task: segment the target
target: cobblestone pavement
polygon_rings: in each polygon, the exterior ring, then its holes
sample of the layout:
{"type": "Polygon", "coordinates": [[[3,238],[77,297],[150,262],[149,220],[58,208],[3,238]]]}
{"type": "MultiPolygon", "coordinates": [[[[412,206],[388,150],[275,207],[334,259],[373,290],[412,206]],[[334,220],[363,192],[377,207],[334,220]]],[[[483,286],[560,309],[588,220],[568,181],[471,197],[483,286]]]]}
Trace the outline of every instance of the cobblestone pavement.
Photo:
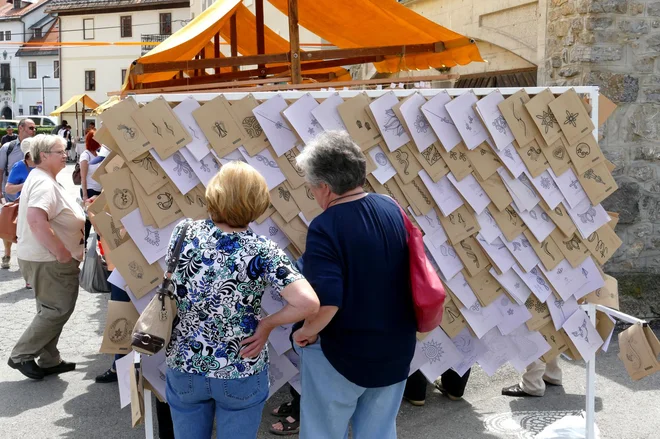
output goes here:
{"type": "MultiPolygon", "coordinates": [[[[64,359],[79,363],[76,372],[46,378],[40,382],[28,380],[6,365],[11,349],[35,313],[33,292],[23,289],[24,282],[13,258],[11,270],[0,270],[0,423],[0,437],[11,439],[91,438],[124,439],[145,437],[143,428],[130,429],[130,409],[120,410],[117,386],[111,384],[101,385],[94,383],[94,377],[107,369],[111,361],[110,355],[98,354],[105,317],[108,295],[94,295],[81,290],[74,314],[65,327],[59,344],[64,359]]],[[[452,402],[429,390],[426,406],[417,409],[403,402],[398,418],[399,438],[503,438],[522,439],[531,438],[546,425],[564,415],[584,408],[585,375],[583,363],[571,363],[561,360],[564,371],[564,388],[549,388],[544,398],[516,399],[500,396],[500,388],[517,382],[519,375],[510,367],[503,367],[490,379],[477,367],[473,371],[464,401],[452,402]]],[[[621,363],[616,357],[618,346],[614,341],[609,353],[599,355],[597,362],[597,422],[602,432],[601,437],[608,439],[656,439],[660,430],[660,373],[636,383],[629,379],[621,363]]],[[[268,401],[258,438],[271,438],[266,429],[273,419],[266,413],[285,400],[288,392],[285,388],[268,401]]],[[[74,190],[70,183],[71,166],[61,175],[60,180],[74,190]]]]}

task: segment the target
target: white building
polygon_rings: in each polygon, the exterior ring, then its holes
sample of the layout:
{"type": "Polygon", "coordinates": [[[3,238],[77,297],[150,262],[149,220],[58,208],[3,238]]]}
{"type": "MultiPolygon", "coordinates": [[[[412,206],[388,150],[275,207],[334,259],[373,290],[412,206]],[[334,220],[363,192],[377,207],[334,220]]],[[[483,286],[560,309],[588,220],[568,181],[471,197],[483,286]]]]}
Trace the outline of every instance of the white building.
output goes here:
{"type": "Polygon", "coordinates": [[[59,57],[57,46],[51,47],[28,46],[24,44],[30,40],[35,43],[43,42],[48,38],[57,40],[55,19],[49,16],[46,11],[52,0],[14,0],[13,3],[1,0],[0,8],[0,118],[11,119],[23,115],[35,115],[49,112],[60,105],[59,81],[56,77],[57,62],[59,57]]]}
{"type": "MultiPolygon", "coordinates": [[[[49,4],[48,11],[59,16],[61,43],[62,41],[60,74],[63,102],[75,95],[86,94],[100,104],[108,99],[108,93],[120,90],[127,71],[131,63],[154,46],[141,46],[142,42],[160,42],[182,27],[190,21],[189,0],[54,0],[49,4]],[[134,43],[131,45],[97,45],[105,43],[134,43]],[[82,43],[89,42],[90,46],[80,45],[66,45],[72,42],[82,43]]],[[[73,110],[62,115],[75,129],[73,110]]],[[[80,135],[84,133],[81,127],[80,135]]]]}

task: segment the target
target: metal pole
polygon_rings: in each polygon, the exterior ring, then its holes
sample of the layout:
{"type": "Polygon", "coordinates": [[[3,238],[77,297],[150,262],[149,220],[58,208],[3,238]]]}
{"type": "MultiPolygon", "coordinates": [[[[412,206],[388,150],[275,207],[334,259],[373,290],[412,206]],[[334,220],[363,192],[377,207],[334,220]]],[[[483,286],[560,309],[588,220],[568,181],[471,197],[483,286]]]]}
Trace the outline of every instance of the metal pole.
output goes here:
{"type": "Polygon", "coordinates": [[[153,439],[154,437],[153,419],[152,400],[152,391],[145,389],[144,394],[144,399],[145,417],[144,421],[145,427],[145,439],[153,439]]]}
{"type": "MultiPolygon", "coordinates": [[[[595,361],[596,352],[595,352],[588,358],[586,358],[587,362],[586,372],[587,376],[586,397],[586,435],[585,439],[595,439],[595,382],[596,378],[595,361]]],[[[589,317],[591,322],[595,327],[596,323],[596,308],[594,304],[587,304],[583,306],[589,317]]]]}
{"type": "Polygon", "coordinates": [[[45,99],[44,82],[45,76],[42,76],[41,81],[42,102],[42,108],[41,115],[44,116],[45,114],[45,99]]]}

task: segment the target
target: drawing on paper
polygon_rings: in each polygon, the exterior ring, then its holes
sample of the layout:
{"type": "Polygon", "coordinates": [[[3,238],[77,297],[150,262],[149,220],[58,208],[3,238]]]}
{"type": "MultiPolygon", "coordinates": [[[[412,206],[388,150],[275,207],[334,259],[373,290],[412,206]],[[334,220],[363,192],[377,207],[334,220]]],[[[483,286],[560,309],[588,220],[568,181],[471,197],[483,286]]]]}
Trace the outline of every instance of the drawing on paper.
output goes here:
{"type": "Polygon", "coordinates": [[[454,249],[451,247],[446,246],[443,244],[440,248],[441,254],[444,256],[448,257],[456,258],[457,256],[454,249]]]}
{"type": "Polygon", "coordinates": [[[276,129],[280,130],[284,129],[290,131],[292,130],[286,126],[281,120],[275,121],[270,118],[262,113],[256,113],[258,114],[266,120],[272,123],[276,129]]]}
{"type": "Polygon", "coordinates": [[[221,138],[225,138],[228,134],[228,132],[223,121],[215,121],[212,127],[212,130],[221,138]]]}
{"type": "Polygon", "coordinates": [[[450,319],[449,324],[454,323],[459,317],[459,315],[454,312],[451,307],[445,307],[445,314],[449,316],[450,319]]]}
{"type": "Polygon", "coordinates": [[[531,145],[527,152],[527,156],[532,160],[537,162],[541,154],[541,148],[535,148],[531,145]]]}
{"type": "Polygon", "coordinates": [[[160,239],[159,232],[158,230],[154,230],[146,229],[147,234],[144,240],[145,241],[150,244],[154,246],[159,246],[160,244],[160,239]]]}
{"type": "Polygon", "coordinates": [[[383,126],[383,131],[390,132],[397,137],[401,137],[405,132],[404,128],[401,122],[395,114],[393,109],[387,109],[385,112],[386,120],[383,126]]]}
{"type": "Polygon", "coordinates": [[[511,150],[507,147],[503,152],[504,155],[512,161],[515,161],[514,157],[513,159],[513,154],[511,150]]]}
{"type": "Polygon", "coordinates": [[[472,130],[472,125],[470,123],[466,122],[465,124],[465,128],[469,131],[471,132],[472,130]]]}
{"type": "Polygon", "coordinates": [[[127,189],[122,189],[116,188],[114,192],[113,199],[113,204],[117,209],[123,210],[133,205],[134,199],[134,195],[131,190],[127,189]]]}
{"type": "MultiPolygon", "coordinates": [[[[527,136],[527,132],[526,125],[525,121],[517,114],[515,102],[514,100],[512,107],[512,112],[514,117],[517,121],[524,131],[525,138],[527,136]]],[[[520,101],[522,106],[524,103],[521,97],[520,101]]]]}
{"type": "Polygon", "coordinates": [[[288,151],[286,153],[285,151],[284,155],[289,163],[293,168],[296,173],[301,177],[304,177],[305,175],[301,168],[297,165],[296,156],[292,149],[288,151]]]}
{"type": "Polygon", "coordinates": [[[189,206],[191,206],[193,205],[195,201],[193,196],[189,194],[184,195],[184,199],[189,206]]]}
{"type": "Polygon", "coordinates": [[[579,115],[579,113],[571,113],[567,108],[566,113],[566,120],[564,121],[564,125],[572,125],[575,129],[577,126],[577,118],[579,115]]]}
{"type": "Polygon", "coordinates": [[[287,202],[289,202],[291,199],[291,193],[285,188],[281,186],[278,188],[279,198],[283,199],[287,202]]]}
{"type": "Polygon", "coordinates": [[[175,161],[176,165],[173,171],[177,173],[178,177],[182,175],[182,173],[187,175],[190,180],[196,177],[192,168],[189,164],[179,152],[177,152],[172,155],[174,161],[175,161]]]}
{"type": "Polygon", "coordinates": [[[566,321],[566,316],[563,307],[565,303],[563,299],[559,298],[555,298],[554,303],[555,306],[559,311],[562,317],[562,321],[566,321]]]}
{"type": "Polygon", "coordinates": [[[451,119],[445,116],[441,116],[429,110],[424,109],[426,110],[425,111],[439,119],[442,122],[449,125],[455,126],[455,125],[451,119]]]}
{"type": "Polygon", "coordinates": [[[196,130],[189,125],[188,124],[188,128],[190,132],[191,132],[193,137],[198,140],[200,139],[198,135],[196,130]]]}
{"type": "Polygon", "coordinates": [[[162,130],[155,122],[151,121],[150,121],[153,127],[153,132],[162,138],[163,137],[162,130]]]}
{"type": "Polygon", "coordinates": [[[256,117],[254,116],[247,116],[242,121],[242,125],[244,129],[251,138],[256,138],[260,136],[264,132],[256,117]]]}
{"type": "Polygon", "coordinates": [[[584,279],[588,279],[588,272],[585,268],[581,268],[581,271],[583,275],[586,278],[584,279]]]}
{"type": "Polygon", "coordinates": [[[136,159],[132,160],[133,163],[141,167],[151,174],[157,176],[159,175],[153,157],[148,155],[141,159],[136,159]]]}
{"type": "Polygon", "coordinates": [[[200,169],[202,172],[209,173],[210,171],[210,167],[205,163],[203,159],[199,161],[200,165],[200,169]]]}
{"type": "Polygon", "coordinates": [[[308,199],[312,200],[316,200],[315,199],[313,195],[309,186],[305,186],[305,193],[308,199]]]}
{"type": "Polygon", "coordinates": [[[387,166],[388,162],[388,161],[384,153],[380,152],[376,153],[374,158],[378,165],[381,166],[387,166]]]}
{"type": "Polygon", "coordinates": [[[554,157],[558,160],[563,160],[565,156],[565,151],[563,147],[561,146],[559,146],[554,149],[552,153],[553,157],[554,157]]]}
{"type": "Polygon", "coordinates": [[[157,196],[157,201],[156,206],[162,210],[169,210],[172,206],[174,202],[174,198],[173,197],[170,193],[166,192],[162,193],[157,196]]]}
{"type": "Polygon", "coordinates": [[[552,188],[553,182],[551,178],[547,177],[541,177],[540,184],[544,189],[549,190],[552,188]]]}
{"type": "Polygon", "coordinates": [[[586,179],[591,179],[595,181],[597,183],[605,185],[604,181],[600,176],[595,173],[593,169],[588,169],[582,176],[586,179]]]}
{"type": "Polygon", "coordinates": [[[582,323],[577,329],[576,331],[572,331],[572,335],[575,337],[584,339],[585,343],[590,343],[589,339],[589,335],[587,325],[587,321],[585,318],[582,323]]]}
{"type": "Polygon", "coordinates": [[[541,125],[545,127],[545,134],[547,134],[548,133],[550,128],[553,128],[555,123],[557,123],[556,119],[553,113],[549,110],[547,111],[542,111],[542,115],[536,115],[537,119],[541,120],[541,125]]]}
{"type": "Polygon", "coordinates": [[[642,368],[641,358],[635,349],[633,344],[637,342],[628,337],[627,342],[630,352],[626,353],[626,359],[631,363],[634,370],[636,371],[642,368]]]}
{"type": "Polygon", "coordinates": [[[573,180],[572,180],[570,185],[569,186],[575,190],[577,191],[578,189],[579,183],[577,179],[573,180]]]}
{"type": "Polygon", "coordinates": [[[274,226],[270,226],[269,228],[269,232],[270,236],[276,236],[279,231],[279,229],[278,228],[274,226]]]}
{"type": "Polygon", "coordinates": [[[465,250],[467,257],[469,257],[477,268],[480,268],[480,264],[477,256],[475,252],[473,251],[471,246],[464,241],[460,242],[461,247],[465,250]]]}
{"type": "Polygon", "coordinates": [[[548,241],[541,243],[541,247],[548,256],[554,261],[556,260],[554,255],[552,255],[548,248],[548,241]]]}
{"type": "Polygon", "coordinates": [[[594,220],[597,214],[596,210],[592,207],[590,207],[585,213],[579,214],[578,215],[578,216],[583,224],[592,223],[594,223],[594,220]]]}
{"type": "Polygon", "coordinates": [[[132,127],[130,127],[124,124],[120,124],[119,126],[118,124],[117,130],[121,131],[123,136],[125,140],[130,142],[135,140],[137,136],[137,132],[136,128],[132,127]]]}
{"type": "Polygon", "coordinates": [[[135,261],[131,261],[128,265],[129,270],[132,276],[137,279],[142,279],[144,275],[144,271],[142,266],[135,261]]]}
{"type": "Polygon", "coordinates": [[[480,313],[482,312],[482,308],[478,300],[476,301],[475,301],[473,305],[469,308],[472,312],[476,313],[480,313]]]}
{"type": "Polygon", "coordinates": [[[273,387],[276,382],[276,381],[282,379],[284,375],[283,374],[276,365],[271,362],[269,365],[268,371],[269,381],[269,385],[273,387]]]}
{"type": "Polygon", "coordinates": [[[461,335],[463,336],[457,336],[455,340],[455,345],[459,351],[460,351],[464,354],[470,354],[473,349],[473,342],[470,336],[461,335]]]}
{"type": "Polygon", "coordinates": [[[431,364],[441,361],[444,354],[441,343],[434,340],[430,340],[423,343],[421,349],[424,354],[427,358],[431,364]]]}
{"type": "Polygon", "coordinates": [[[174,129],[163,119],[163,123],[165,127],[165,129],[170,135],[174,137],[175,135],[174,129]]]}
{"type": "Polygon", "coordinates": [[[197,195],[197,204],[202,208],[206,208],[206,202],[205,198],[200,195],[197,195]]]}
{"type": "Polygon", "coordinates": [[[254,158],[258,161],[259,161],[272,168],[277,169],[278,169],[278,167],[275,161],[270,160],[266,157],[262,155],[256,155],[254,158]]]}
{"type": "Polygon", "coordinates": [[[407,152],[402,152],[401,150],[397,150],[394,154],[395,154],[396,158],[400,164],[404,166],[404,170],[403,171],[405,175],[409,175],[408,167],[410,166],[409,155],[407,152]]]}
{"type": "Polygon", "coordinates": [[[115,246],[119,246],[122,242],[121,229],[116,227],[116,226],[113,220],[111,218],[110,222],[111,234],[112,234],[115,245],[115,246]]]}
{"type": "Polygon", "coordinates": [[[271,298],[276,302],[277,302],[284,306],[285,305],[285,301],[281,295],[275,288],[271,288],[270,291],[271,298]]]}
{"type": "Polygon", "coordinates": [[[356,120],[356,124],[359,129],[362,129],[363,127],[363,125],[361,121],[360,120],[356,120]]]}
{"type": "Polygon", "coordinates": [[[495,129],[502,134],[505,134],[508,127],[508,125],[503,115],[500,114],[496,119],[492,121],[492,124],[495,129]]]}
{"type": "Polygon", "coordinates": [[[112,343],[120,343],[127,339],[127,338],[132,332],[134,322],[130,322],[125,318],[119,318],[110,325],[108,329],[108,334],[109,338],[112,343]]]}
{"type": "Polygon", "coordinates": [[[427,120],[422,114],[418,114],[414,123],[415,128],[417,133],[423,134],[427,133],[430,126],[429,122],[427,120]]]}
{"type": "Polygon", "coordinates": [[[537,211],[532,210],[530,211],[529,212],[529,216],[535,220],[538,220],[538,216],[536,212],[537,211]]]}
{"type": "Polygon", "coordinates": [[[412,183],[420,195],[424,200],[426,204],[430,206],[433,204],[425,192],[422,190],[417,181],[413,180],[412,183]]]}
{"type": "Polygon", "coordinates": [[[576,154],[579,158],[583,158],[587,157],[590,153],[590,146],[586,143],[582,142],[577,145],[576,150],[576,154]]]}
{"type": "Polygon", "coordinates": [[[455,161],[461,160],[461,161],[465,162],[467,161],[467,157],[465,153],[464,152],[456,153],[458,152],[452,150],[449,154],[451,159],[455,161]]]}

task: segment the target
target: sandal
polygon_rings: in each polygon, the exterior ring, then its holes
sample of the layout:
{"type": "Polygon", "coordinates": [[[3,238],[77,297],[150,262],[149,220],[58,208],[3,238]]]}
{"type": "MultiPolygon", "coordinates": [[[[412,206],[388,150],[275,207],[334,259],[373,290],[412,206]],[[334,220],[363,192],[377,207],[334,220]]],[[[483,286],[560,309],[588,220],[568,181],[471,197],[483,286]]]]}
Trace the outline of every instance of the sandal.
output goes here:
{"type": "Polygon", "coordinates": [[[282,424],[282,430],[275,429],[271,424],[269,431],[273,434],[280,436],[294,435],[299,433],[300,429],[300,421],[291,417],[283,418],[274,425],[282,424]],[[294,419],[294,421],[290,423],[289,419],[294,419]]]}
{"type": "Polygon", "coordinates": [[[294,413],[292,404],[293,403],[289,402],[281,405],[272,411],[271,410],[271,415],[278,418],[285,418],[293,414],[294,413]]]}

